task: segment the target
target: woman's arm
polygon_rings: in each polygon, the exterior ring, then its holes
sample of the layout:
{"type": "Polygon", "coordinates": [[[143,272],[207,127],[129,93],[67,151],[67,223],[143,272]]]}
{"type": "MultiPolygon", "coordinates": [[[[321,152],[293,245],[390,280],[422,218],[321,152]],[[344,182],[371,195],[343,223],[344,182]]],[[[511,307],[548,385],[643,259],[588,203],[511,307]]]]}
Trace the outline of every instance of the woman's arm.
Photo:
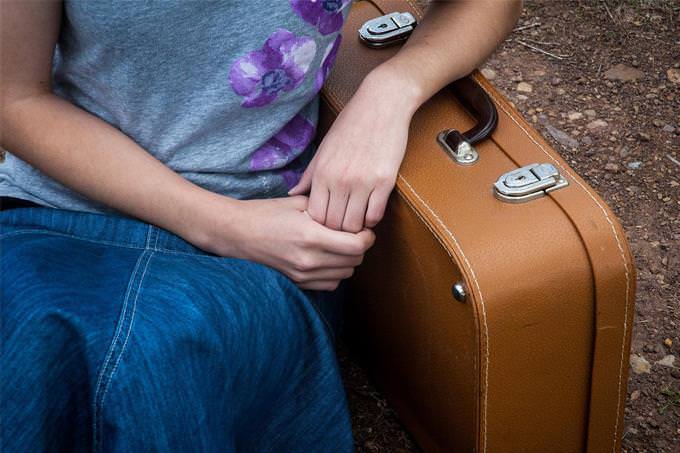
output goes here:
{"type": "Polygon", "coordinates": [[[365,78],[357,92],[338,117],[324,138],[317,152],[298,184],[288,194],[295,195],[311,190],[308,210],[313,219],[331,228],[357,232],[365,226],[373,227],[381,220],[389,195],[395,184],[398,170],[404,155],[411,117],[419,106],[447,84],[469,73],[484,61],[511,30],[521,11],[521,0],[458,0],[432,2],[424,18],[404,45],[396,55],[376,68],[365,78]]]}
{"type": "Polygon", "coordinates": [[[342,278],[349,277],[375,238],[369,229],[356,234],[334,231],[318,224],[305,213],[307,198],[303,196],[268,200],[238,200],[210,192],[186,180],[156,159],[122,132],[99,118],[52,93],[51,84],[52,57],[60,27],[61,2],[12,1],[0,0],[0,145],[54,179],[89,198],[175,233],[201,248],[220,255],[250,259],[275,267],[306,289],[334,289],[342,278]]]}

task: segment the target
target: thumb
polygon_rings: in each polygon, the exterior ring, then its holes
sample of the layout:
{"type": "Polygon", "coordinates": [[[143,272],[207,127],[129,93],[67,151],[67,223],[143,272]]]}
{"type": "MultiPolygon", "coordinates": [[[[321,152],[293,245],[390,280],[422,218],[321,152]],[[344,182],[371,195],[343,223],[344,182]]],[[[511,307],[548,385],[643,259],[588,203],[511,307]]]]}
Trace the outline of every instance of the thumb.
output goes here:
{"type": "Polygon", "coordinates": [[[288,192],[288,195],[291,196],[299,195],[307,192],[310,190],[311,186],[313,171],[311,163],[304,172],[301,178],[296,185],[291,188],[288,192]]]}

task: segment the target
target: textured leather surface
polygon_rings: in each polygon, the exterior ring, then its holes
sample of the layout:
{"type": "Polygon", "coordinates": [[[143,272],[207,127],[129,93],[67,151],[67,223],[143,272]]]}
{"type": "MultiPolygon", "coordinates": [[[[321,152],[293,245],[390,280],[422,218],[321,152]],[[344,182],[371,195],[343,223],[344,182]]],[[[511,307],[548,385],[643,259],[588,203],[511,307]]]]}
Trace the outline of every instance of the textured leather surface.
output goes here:
{"type": "MultiPolygon", "coordinates": [[[[347,306],[352,338],[372,375],[383,388],[409,430],[426,451],[544,452],[619,451],[622,428],[635,286],[634,268],[624,233],[610,209],[478,72],[475,78],[495,101],[500,121],[492,137],[477,146],[481,159],[473,166],[459,166],[435,142],[438,132],[453,127],[463,130],[472,125],[472,119],[445,89],[419,109],[411,124],[408,148],[384,218],[376,229],[377,241],[351,280],[351,297],[347,306]],[[522,204],[502,203],[493,196],[492,185],[502,173],[534,162],[554,164],[571,184],[540,199],[522,204]],[[464,303],[452,298],[451,285],[463,280],[469,295],[464,303]]],[[[410,11],[420,19],[423,13],[410,1],[356,2],[346,24],[337,62],[324,90],[321,129],[322,133],[371,69],[397,51],[396,47],[374,50],[360,44],[356,32],[362,23],[385,12],[410,11]]]]}

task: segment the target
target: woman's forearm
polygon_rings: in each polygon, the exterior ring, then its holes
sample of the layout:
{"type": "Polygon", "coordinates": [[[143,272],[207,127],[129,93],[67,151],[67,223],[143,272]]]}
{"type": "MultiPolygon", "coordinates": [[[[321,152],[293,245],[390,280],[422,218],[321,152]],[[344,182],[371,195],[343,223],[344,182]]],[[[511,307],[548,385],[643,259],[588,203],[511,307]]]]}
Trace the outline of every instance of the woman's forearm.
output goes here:
{"type": "Polygon", "coordinates": [[[410,101],[415,109],[447,84],[469,73],[481,64],[511,31],[521,12],[522,2],[518,0],[450,0],[448,1],[432,1],[424,17],[407,41],[396,55],[373,71],[372,77],[380,80],[393,79],[394,83],[399,85],[399,92],[410,101]]]}
{"type": "MultiPolygon", "coordinates": [[[[153,157],[122,132],[90,113],[51,93],[42,93],[23,97],[15,100],[4,98],[0,120],[2,127],[2,146],[54,179],[85,196],[130,215],[172,231],[184,237],[199,234],[204,222],[208,222],[209,204],[218,196],[188,181],[153,157]]],[[[238,200],[221,197],[235,205],[238,200]]]]}

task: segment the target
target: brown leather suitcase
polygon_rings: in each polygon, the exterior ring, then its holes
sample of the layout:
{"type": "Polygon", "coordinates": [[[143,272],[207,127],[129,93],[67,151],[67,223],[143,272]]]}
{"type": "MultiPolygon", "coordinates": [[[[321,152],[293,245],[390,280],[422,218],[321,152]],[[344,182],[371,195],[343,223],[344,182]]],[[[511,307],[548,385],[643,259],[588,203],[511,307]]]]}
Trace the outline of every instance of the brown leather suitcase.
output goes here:
{"type": "MultiPolygon", "coordinates": [[[[376,228],[377,240],[349,282],[347,323],[350,343],[420,446],[426,451],[533,452],[615,452],[620,450],[635,288],[635,271],[624,232],[612,212],[600,198],[478,72],[471,76],[497,110],[497,125],[489,137],[474,145],[479,158],[473,165],[460,165],[454,158],[456,152],[446,151],[440,133],[453,129],[465,131],[475,124],[472,116],[454,96],[450,88],[444,89],[418,110],[412,121],[407,151],[383,220],[376,228]],[[503,174],[500,183],[535,198],[522,203],[509,202],[493,186],[503,174]],[[522,168],[535,163],[551,165],[561,175],[547,182],[550,166],[522,168]],[[534,181],[534,188],[521,185],[534,181]]],[[[399,46],[372,49],[361,43],[356,32],[366,21],[394,11],[409,12],[418,20],[423,13],[408,1],[359,1],[352,7],[337,61],[323,92],[321,134],[351,96],[369,70],[395,53],[399,46]]]]}

